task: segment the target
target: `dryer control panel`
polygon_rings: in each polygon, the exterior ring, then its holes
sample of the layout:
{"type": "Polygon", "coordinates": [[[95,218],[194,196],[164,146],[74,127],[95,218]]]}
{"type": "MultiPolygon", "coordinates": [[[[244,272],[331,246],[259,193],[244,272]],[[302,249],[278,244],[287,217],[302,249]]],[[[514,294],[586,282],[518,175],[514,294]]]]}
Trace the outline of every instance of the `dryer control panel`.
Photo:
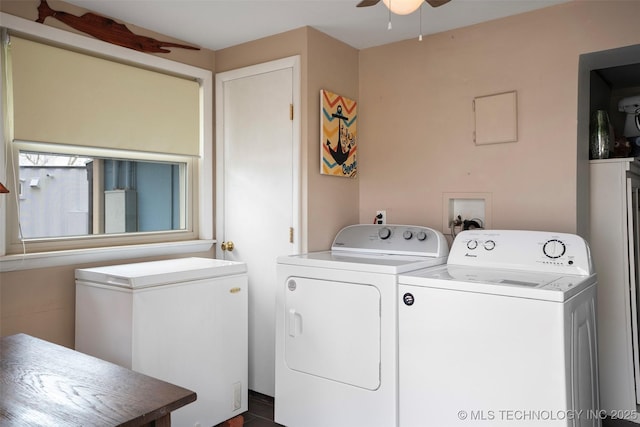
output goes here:
{"type": "Polygon", "coordinates": [[[589,248],[587,242],[579,236],[572,234],[536,231],[514,230],[468,230],[458,234],[452,245],[447,264],[507,269],[562,273],[566,274],[589,275],[594,272],[589,248]]]}
{"type": "Polygon", "coordinates": [[[447,257],[449,250],[448,243],[442,234],[438,231],[427,227],[407,225],[398,225],[361,224],[345,227],[337,234],[331,247],[331,251],[356,251],[362,253],[372,253],[437,257],[447,257]]]}

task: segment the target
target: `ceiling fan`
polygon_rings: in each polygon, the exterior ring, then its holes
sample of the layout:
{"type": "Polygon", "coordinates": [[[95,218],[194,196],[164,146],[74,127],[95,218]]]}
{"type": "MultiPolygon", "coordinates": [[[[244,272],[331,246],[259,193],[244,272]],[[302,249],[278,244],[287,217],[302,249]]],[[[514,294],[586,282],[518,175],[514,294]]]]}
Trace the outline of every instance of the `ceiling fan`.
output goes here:
{"type": "MultiPolygon", "coordinates": [[[[375,5],[381,1],[379,0],[362,0],[355,6],[360,7],[367,7],[375,5]]],[[[425,0],[430,6],[434,7],[438,7],[443,5],[449,2],[451,0],[425,0]]],[[[401,0],[397,0],[395,1],[402,2],[401,0]]]]}
{"type": "MultiPolygon", "coordinates": [[[[385,5],[389,10],[388,30],[392,29],[391,17],[392,13],[399,15],[407,15],[412,13],[419,9],[424,2],[421,0],[382,0],[385,5]]],[[[355,7],[366,7],[373,6],[379,3],[381,0],[361,0],[355,7]]],[[[451,0],[423,0],[431,6],[435,8],[443,5],[449,2],[451,0]]],[[[422,41],[422,14],[420,14],[420,34],[417,40],[422,41]]]]}

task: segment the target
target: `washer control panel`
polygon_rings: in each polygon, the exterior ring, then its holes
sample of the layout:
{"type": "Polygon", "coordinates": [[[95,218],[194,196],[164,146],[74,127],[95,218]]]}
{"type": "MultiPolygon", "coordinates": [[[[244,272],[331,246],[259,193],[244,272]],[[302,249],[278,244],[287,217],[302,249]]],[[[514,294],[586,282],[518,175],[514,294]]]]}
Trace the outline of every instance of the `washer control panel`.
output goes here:
{"type": "Polygon", "coordinates": [[[332,245],[332,250],[401,255],[411,255],[435,257],[446,257],[449,252],[449,247],[445,237],[438,231],[424,226],[398,225],[359,224],[343,228],[336,236],[332,245]]]}
{"type": "Polygon", "coordinates": [[[588,245],[585,240],[574,234],[533,231],[507,230],[469,230],[458,233],[451,248],[448,260],[448,265],[463,265],[521,270],[527,270],[588,275],[594,273],[588,245]]]}

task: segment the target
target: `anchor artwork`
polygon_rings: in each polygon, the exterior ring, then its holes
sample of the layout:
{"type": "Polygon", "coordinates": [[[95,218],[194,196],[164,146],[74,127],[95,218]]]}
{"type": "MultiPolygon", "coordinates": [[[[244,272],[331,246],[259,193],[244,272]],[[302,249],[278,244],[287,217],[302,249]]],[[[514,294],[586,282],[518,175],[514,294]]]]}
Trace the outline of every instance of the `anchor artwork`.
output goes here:
{"type": "Polygon", "coordinates": [[[357,174],[357,161],[356,157],[357,145],[357,102],[326,90],[320,90],[321,104],[321,174],[354,178],[357,174]]]}

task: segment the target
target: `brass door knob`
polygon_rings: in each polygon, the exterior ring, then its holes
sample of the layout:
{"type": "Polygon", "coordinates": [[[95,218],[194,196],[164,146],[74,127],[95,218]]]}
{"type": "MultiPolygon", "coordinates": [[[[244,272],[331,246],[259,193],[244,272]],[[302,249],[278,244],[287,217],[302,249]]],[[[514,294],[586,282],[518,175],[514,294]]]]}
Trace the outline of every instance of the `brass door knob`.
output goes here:
{"type": "Polygon", "coordinates": [[[234,247],[234,243],[232,241],[228,241],[226,242],[222,242],[221,247],[222,251],[233,251],[234,247]]]}

